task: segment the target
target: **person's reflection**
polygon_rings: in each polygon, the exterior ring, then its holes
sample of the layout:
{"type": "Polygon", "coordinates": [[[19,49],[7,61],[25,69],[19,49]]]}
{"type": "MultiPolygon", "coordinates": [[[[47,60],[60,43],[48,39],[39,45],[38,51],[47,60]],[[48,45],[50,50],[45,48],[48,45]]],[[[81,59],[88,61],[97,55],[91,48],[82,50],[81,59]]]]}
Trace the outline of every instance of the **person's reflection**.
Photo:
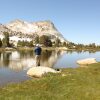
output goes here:
{"type": "Polygon", "coordinates": [[[9,67],[10,59],[9,61],[11,53],[3,53],[3,63],[4,67],[9,67]]]}

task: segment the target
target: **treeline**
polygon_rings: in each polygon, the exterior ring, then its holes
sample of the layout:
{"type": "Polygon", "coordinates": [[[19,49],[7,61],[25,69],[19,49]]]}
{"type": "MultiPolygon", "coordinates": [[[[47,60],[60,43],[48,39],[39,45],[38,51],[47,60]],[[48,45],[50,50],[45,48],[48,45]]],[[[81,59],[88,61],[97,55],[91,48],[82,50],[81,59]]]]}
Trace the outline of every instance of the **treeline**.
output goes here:
{"type": "MultiPolygon", "coordinates": [[[[95,43],[92,43],[88,45],[81,44],[77,44],[70,42],[66,43],[68,42],[61,42],[59,38],[57,38],[51,39],[51,37],[46,35],[41,35],[43,36],[38,37],[40,36],[36,36],[33,40],[29,41],[24,41],[18,40],[20,41],[16,42],[16,47],[23,47],[27,46],[28,47],[32,47],[36,45],[36,44],[40,44],[45,47],[65,47],[69,49],[83,50],[86,49],[84,50],[88,49],[86,50],[91,49],[99,49],[100,51],[100,45],[96,45],[95,43]]],[[[9,33],[7,32],[2,33],[4,34],[4,38],[1,40],[0,38],[0,47],[14,47],[15,46],[15,42],[11,42],[9,38],[9,33]]]]}
{"type": "Polygon", "coordinates": [[[53,41],[52,42],[50,37],[46,35],[41,35],[43,36],[38,37],[40,36],[35,37],[34,40],[30,41],[31,42],[25,41],[18,41],[17,46],[35,46],[36,44],[40,44],[45,47],[57,47],[66,46],[67,43],[65,42],[62,43],[59,38],[57,38],[53,41]]]}
{"type": "Polygon", "coordinates": [[[97,44],[93,43],[87,45],[81,44],[76,44],[71,42],[67,44],[67,47],[70,49],[72,49],[82,50],[86,49],[84,50],[88,49],[86,50],[90,49],[88,50],[93,49],[99,49],[100,51],[100,45],[95,45],[97,44]]]}
{"type": "MultiPolygon", "coordinates": [[[[33,40],[29,41],[19,40],[17,43],[16,41],[17,45],[15,46],[20,47],[24,47],[27,46],[28,47],[32,47],[36,45],[36,44],[40,44],[45,47],[58,47],[65,46],[68,44],[65,42],[62,43],[59,38],[53,39],[55,40],[51,41],[51,37],[46,35],[41,35],[43,36],[38,37],[40,36],[36,36],[33,40]]],[[[1,40],[0,38],[0,47],[14,47],[15,45],[15,42],[10,40],[9,37],[9,33],[7,32],[2,33],[4,34],[4,38],[1,40]]]]}

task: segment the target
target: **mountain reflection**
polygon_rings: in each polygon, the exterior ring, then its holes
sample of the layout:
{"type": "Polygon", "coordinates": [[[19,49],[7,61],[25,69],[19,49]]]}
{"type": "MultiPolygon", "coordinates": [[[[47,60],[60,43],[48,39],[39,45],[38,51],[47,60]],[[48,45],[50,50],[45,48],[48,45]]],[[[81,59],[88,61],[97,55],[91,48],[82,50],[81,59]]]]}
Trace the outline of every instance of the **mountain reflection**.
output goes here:
{"type": "MultiPolygon", "coordinates": [[[[0,53],[0,67],[7,67],[16,71],[25,70],[23,69],[28,69],[30,67],[34,67],[35,65],[35,56],[34,51],[15,51],[11,52],[6,52],[0,53]]],[[[44,50],[43,52],[42,50],[41,61],[41,66],[53,67],[53,65],[57,62],[57,58],[58,60],[60,56],[63,55],[63,51],[54,51],[44,50]]]]}

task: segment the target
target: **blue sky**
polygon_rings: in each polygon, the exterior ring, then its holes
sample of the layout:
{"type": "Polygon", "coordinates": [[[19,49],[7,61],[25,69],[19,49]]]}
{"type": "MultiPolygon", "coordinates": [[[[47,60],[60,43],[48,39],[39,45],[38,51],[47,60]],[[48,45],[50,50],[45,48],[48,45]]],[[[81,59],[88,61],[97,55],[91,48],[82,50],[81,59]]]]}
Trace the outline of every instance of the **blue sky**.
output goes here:
{"type": "Polygon", "coordinates": [[[16,19],[19,19],[31,22],[34,22],[44,20],[50,20],[54,23],[56,27],[62,34],[66,39],[75,43],[82,43],[84,44],[95,43],[100,45],[100,7],[100,0],[0,0],[0,23],[2,23],[4,24],[16,19]]]}

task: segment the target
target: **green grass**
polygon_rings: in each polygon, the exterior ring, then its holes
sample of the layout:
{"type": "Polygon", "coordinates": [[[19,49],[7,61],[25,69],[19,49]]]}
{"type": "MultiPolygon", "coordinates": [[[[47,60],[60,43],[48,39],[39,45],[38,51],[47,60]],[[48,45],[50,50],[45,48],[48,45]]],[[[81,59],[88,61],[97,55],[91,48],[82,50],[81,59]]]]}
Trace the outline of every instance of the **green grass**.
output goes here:
{"type": "Polygon", "coordinates": [[[96,63],[98,64],[93,64],[88,66],[84,68],[79,68],[71,69],[73,68],[64,69],[63,68],[62,73],[58,74],[47,74],[47,75],[43,77],[38,79],[39,78],[34,79],[34,78],[30,80],[17,84],[10,84],[2,88],[0,88],[0,100],[100,100],[100,63],[96,63]]]}

